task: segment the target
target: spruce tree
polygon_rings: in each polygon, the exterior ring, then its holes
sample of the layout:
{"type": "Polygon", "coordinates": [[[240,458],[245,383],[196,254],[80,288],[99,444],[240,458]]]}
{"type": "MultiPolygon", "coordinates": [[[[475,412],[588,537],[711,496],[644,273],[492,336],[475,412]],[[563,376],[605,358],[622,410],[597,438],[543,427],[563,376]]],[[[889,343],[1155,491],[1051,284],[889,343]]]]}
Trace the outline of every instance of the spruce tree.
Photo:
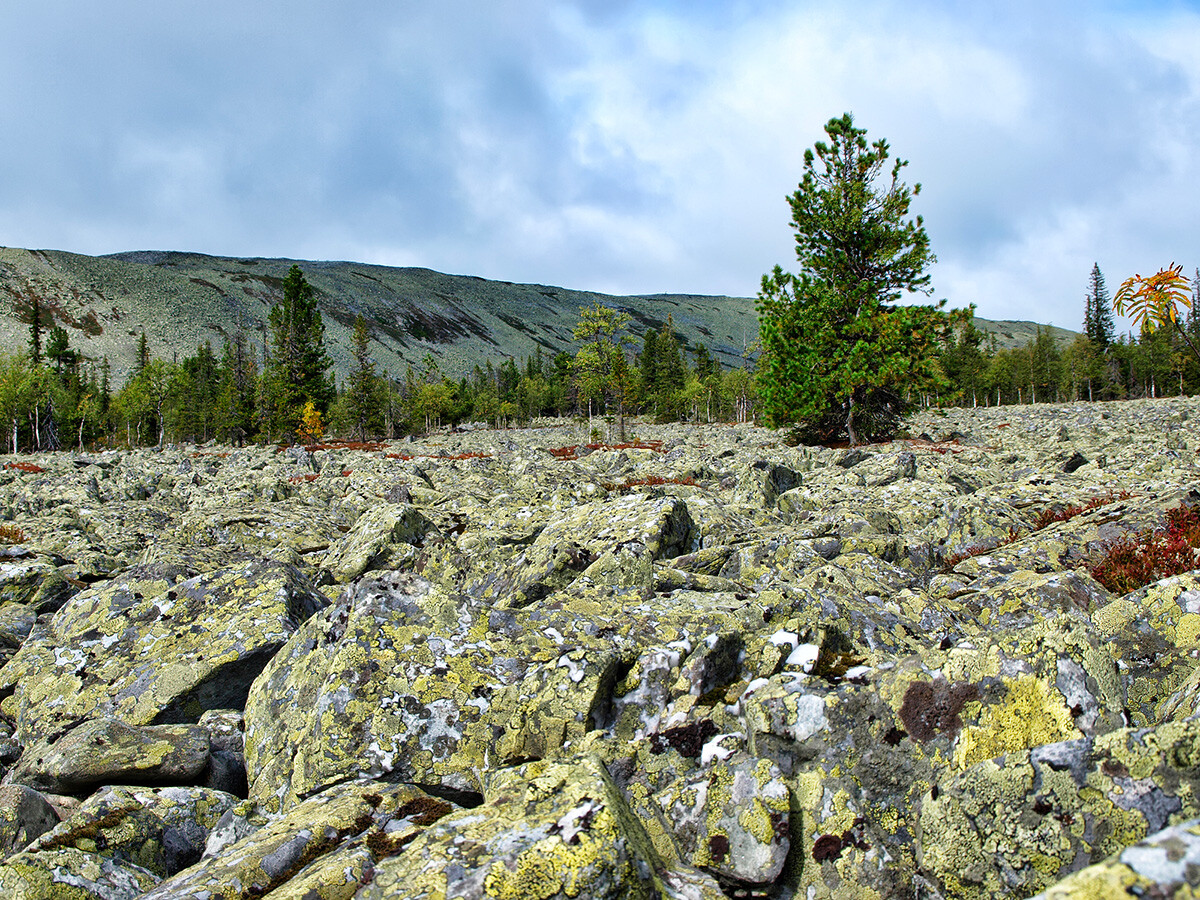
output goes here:
{"type": "Polygon", "coordinates": [[[1101,349],[1107,348],[1113,341],[1115,334],[1115,327],[1110,296],[1105,285],[1105,281],[1098,264],[1094,263],[1089,278],[1088,291],[1085,303],[1085,312],[1084,331],[1092,342],[1101,349]]]}
{"type": "Polygon", "coordinates": [[[354,365],[349,374],[349,384],[344,397],[349,413],[350,423],[355,436],[360,440],[366,440],[368,436],[379,433],[383,427],[385,398],[383,382],[375,372],[375,364],[369,352],[369,332],[363,317],[359,315],[355,318],[352,342],[354,365]]]}
{"type": "Polygon", "coordinates": [[[40,365],[42,361],[42,345],[41,340],[42,316],[39,297],[35,292],[31,292],[29,307],[30,338],[29,342],[31,359],[34,366],[40,365]]]}
{"type": "Polygon", "coordinates": [[[330,374],[332,364],[324,346],[324,327],[313,289],[304,276],[298,265],[293,264],[283,282],[283,297],[270,309],[269,320],[272,331],[272,353],[269,366],[264,373],[270,427],[277,434],[294,436],[307,402],[311,402],[316,411],[324,415],[335,394],[330,374]]]}

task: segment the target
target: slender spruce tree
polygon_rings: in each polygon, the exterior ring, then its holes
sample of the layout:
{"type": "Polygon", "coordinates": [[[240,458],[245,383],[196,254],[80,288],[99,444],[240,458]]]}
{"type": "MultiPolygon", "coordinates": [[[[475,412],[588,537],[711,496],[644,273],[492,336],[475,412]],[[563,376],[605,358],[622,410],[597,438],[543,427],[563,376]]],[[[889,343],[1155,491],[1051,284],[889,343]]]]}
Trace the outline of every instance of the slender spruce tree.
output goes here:
{"type": "Polygon", "coordinates": [[[1089,277],[1087,295],[1085,301],[1085,309],[1084,332],[1097,347],[1102,350],[1108,347],[1114,340],[1115,330],[1111,298],[1107,290],[1104,277],[1097,263],[1094,264],[1089,277]]]}
{"type": "Polygon", "coordinates": [[[269,365],[264,372],[269,422],[272,431],[278,435],[293,436],[308,402],[323,416],[335,394],[330,372],[332,363],[324,345],[324,327],[313,288],[307,281],[298,265],[293,264],[283,282],[283,296],[269,312],[273,349],[269,365]]]}

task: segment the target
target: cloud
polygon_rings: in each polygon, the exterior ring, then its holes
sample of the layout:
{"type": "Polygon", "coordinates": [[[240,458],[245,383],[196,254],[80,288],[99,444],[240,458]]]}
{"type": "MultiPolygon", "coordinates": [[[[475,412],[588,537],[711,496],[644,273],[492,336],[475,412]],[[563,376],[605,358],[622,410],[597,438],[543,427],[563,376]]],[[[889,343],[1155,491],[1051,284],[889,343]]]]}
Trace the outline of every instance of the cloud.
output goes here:
{"type": "Polygon", "coordinates": [[[1188,4],[1016,3],[984,8],[927,0],[902,4],[881,0],[832,7],[811,2],[616,2],[520,0],[504,4],[354,0],[336,7],[305,0],[188,5],[53,0],[0,13],[0,118],[10,139],[0,143],[0,242],[98,253],[160,246],[223,254],[355,259],[622,293],[672,291],[753,295],[762,272],[795,259],[786,198],[801,176],[802,156],[828,119],[846,111],[910,162],[905,176],[924,185],[913,210],[923,214],[939,260],[933,272],[937,294],[993,318],[1032,318],[1077,327],[1088,271],[1097,260],[1111,282],[1176,261],[1193,268],[1200,227],[1188,209],[1187,187],[1198,182],[1200,16],[1188,4]]]}

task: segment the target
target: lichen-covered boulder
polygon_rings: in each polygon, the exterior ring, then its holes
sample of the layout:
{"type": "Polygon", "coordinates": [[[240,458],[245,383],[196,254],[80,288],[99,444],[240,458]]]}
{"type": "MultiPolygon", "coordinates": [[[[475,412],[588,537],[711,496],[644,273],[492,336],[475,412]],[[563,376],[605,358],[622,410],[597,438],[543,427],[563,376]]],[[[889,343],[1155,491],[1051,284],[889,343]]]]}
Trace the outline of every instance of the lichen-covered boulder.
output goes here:
{"type": "Polygon", "coordinates": [[[17,853],[0,865],[0,893],[14,900],[137,900],[161,880],[152,873],[134,864],[121,862],[112,858],[70,847],[59,849],[17,853]]]}
{"type": "Polygon", "coordinates": [[[245,551],[262,556],[271,556],[274,549],[285,548],[304,554],[326,551],[341,535],[341,528],[347,524],[341,517],[325,508],[293,500],[283,502],[263,503],[232,508],[200,506],[183,514],[180,525],[179,538],[189,543],[200,545],[212,545],[245,551]]]}
{"type": "Polygon", "coordinates": [[[35,632],[0,672],[0,691],[11,693],[3,708],[16,718],[18,740],[30,744],[79,719],[115,715],[133,725],[196,721],[206,709],[241,708],[252,680],[301,623],[328,602],[294,567],[261,559],[181,580],[179,569],[150,567],[80,593],[56,613],[46,629],[35,632]]]}
{"type": "Polygon", "coordinates": [[[1033,893],[1164,828],[1200,816],[1200,722],[1170,723],[1154,729],[1123,729],[1094,738],[1081,738],[989,759],[936,786],[923,799],[920,817],[920,860],[923,872],[941,884],[946,896],[990,898],[1033,893]]]}
{"type": "Polygon", "coordinates": [[[66,580],[53,560],[46,556],[29,556],[21,558],[10,558],[0,561],[0,602],[20,604],[31,607],[38,613],[51,612],[59,608],[78,588],[66,580]]]}
{"type": "Polygon", "coordinates": [[[691,778],[676,781],[654,796],[672,825],[672,834],[686,860],[695,866],[712,872],[725,881],[760,887],[773,884],[783,870],[790,847],[789,827],[790,793],[781,771],[767,760],[746,758],[711,761],[709,766],[691,778]]]}
{"type": "Polygon", "coordinates": [[[597,900],[612,898],[655,898],[665,895],[664,868],[640,823],[632,814],[603,765],[596,758],[584,757],[575,760],[532,763],[492,774],[484,805],[449,815],[418,836],[403,852],[377,863],[373,881],[358,893],[359,900],[384,900],[391,897],[458,897],[464,900],[519,900],[531,897],[554,900],[585,896],[597,900]]]}
{"type": "Polygon", "coordinates": [[[180,725],[132,726],[116,718],[106,717],[85,721],[61,733],[57,733],[28,746],[17,764],[6,777],[7,782],[26,785],[46,792],[84,794],[102,784],[112,783],[146,785],[189,784],[199,777],[209,765],[210,741],[208,730],[198,726],[180,725]]]}
{"type": "Polygon", "coordinates": [[[1168,717],[1168,704],[1197,670],[1197,656],[1200,652],[1200,573],[1194,572],[1160,581],[1110,602],[1096,611],[1092,618],[1119,666],[1126,707],[1131,717],[1131,724],[1144,727],[1158,724],[1168,717]]]}
{"type": "Polygon", "coordinates": [[[551,752],[573,733],[578,737],[591,727],[587,715],[616,660],[593,655],[576,660],[540,631],[522,632],[521,641],[508,641],[423,578],[388,572],[357,583],[327,610],[309,620],[255,682],[246,705],[246,757],[252,798],[286,808],[334,781],[356,776],[394,779],[478,793],[482,769],[501,754],[525,757],[551,752]],[[558,698],[557,713],[538,711],[540,695],[558,698]],[[533,740],[540,742],[540,753],[534,753],[533,740]]]}
{"type": "Polygon", "coordinates": [[[359,782],[335,786],[295,807],[285,816],[279,817],[162,882],[142,900],[175,900],[182,897],[205,897],[215,900],[248,900],[271,892],[271,896],[316,897],[330,899],[353,896],[355,890],[369,881],[375,863],[398,852],[427,826],[456,809],[451,803],[430,796],[409,785],[359,782]]]}
{"type": "Polygon", "coordinates": [[[1105,860],[1078,871],[1037,895],[1031,900],[1092,900],[1096,898],[1121,897],[1185,898],[1195,896],[1200,890],[1200,820],[1192,819],[1163,829],[1124,849],[1105,860]]]}
{"type": "Polygon", "coordinates": [[[631,495],[604,501],[581,505],[551,521],[528,548],[512,559],[506,571],[494,580],[489,578],[471,592],[501,608],[520,608],[567,586],[592,566],[591,579],[613,584],[615,573],[623,568],[622,561],[636,564],[640,560],[646,574],[643,580],[648,583],[651,563],[690,551],[694,527],[685,502],[675,497],[652,498],[639,495],[631,495]]]}
{"type": "Polygon", "coordinates": [[[200,860],[210,832],[220,819],[238,800],[233,795],[198,787],[137,788],[111,785],[90,797],[71,816],[40,836],[25,849],[34,855],[71,847],[125,864],[135,865],[160,877],[168,877],[200,860]]]}
{"type": "Polygon", "coordinates": [[[36,610],[26,604],[13,601],[7,601],[0,604],[0,652],[7,651],[14,651],[18,649],[33,629],[37,616],[36,610]]]}
{"type": "Polygon", "coordinates": [[[0,858],[22,849],[33,840],[59,823],[59,816],[53,806],[41,793],[22,785],[9,784],[0,787],[0,858]]]}
{"type": "Polygon", "coordinates": [[[415,555],[410,546],[419,542],[430,527],[430,522],[410,504],[382,504],[368,510],[360,516],[348,533],[331,547],[322,566],[336,583],[347,583],[369,569],[402,568],[401,564],[415,555]]]}

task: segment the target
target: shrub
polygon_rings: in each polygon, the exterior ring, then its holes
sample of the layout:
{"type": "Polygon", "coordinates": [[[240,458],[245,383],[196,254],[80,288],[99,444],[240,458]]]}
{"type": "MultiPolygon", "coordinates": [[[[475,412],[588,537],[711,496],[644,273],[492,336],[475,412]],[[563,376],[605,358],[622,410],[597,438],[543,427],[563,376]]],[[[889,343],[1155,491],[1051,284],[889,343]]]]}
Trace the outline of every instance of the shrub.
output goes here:
{"type": "Polygon", "coordinates": [[[6,524],[0,524],[0,543],[7,544],[20,544],[28,540],[28,536],[18,527],[6,524]]]}
{"type": "Polygon", "coordinates": [[[1165,529],[1128,536],[1109,545],[1105,558],[1091,569],[1092,576],[1111,592],[1123,595],[1164,578],[1197,569],[1200,544],[1200,506],[1181,506],[1167,511],[1167,525],[1165,529]]]}
{"type": "Polygon", "coordinates": [[[4,465],[5,469],[11,469],[27,473],[36,474],[45,472],[45,469],[35,464],[26,462],[11,462],[4,465]]]}

